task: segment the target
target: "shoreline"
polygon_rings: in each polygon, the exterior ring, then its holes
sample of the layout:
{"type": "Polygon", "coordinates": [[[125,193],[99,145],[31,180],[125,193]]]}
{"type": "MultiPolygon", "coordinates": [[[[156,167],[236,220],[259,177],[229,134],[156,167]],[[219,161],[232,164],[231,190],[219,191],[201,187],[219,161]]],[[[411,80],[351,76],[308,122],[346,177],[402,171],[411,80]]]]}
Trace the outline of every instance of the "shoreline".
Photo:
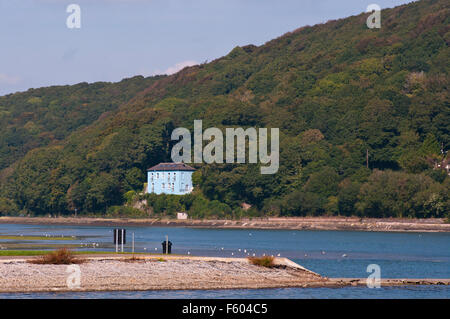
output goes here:
{"type": "Polygon", "coordinates": [[[232,229],[262,229],[285,230],[323,230],[346,231],[403,232],[450,232],[450,223],[445,223],[444,219],[431,218],[427,219],[387,218],[377,218],[339,217],[289,217],[285,218],[279,217],[256,218],[236,220],[204,219],[189,219],[185,220],[148,218],[144,219],[120,218],[61,217],[12,217],[2,216],[0,219],[0,224],[62,225],[75,226],[138,226],[171,227],[209,228],[232,229]]]}
{"type": "MultiPolygon", "coordinates": [[[[122,256],[97,257],[92,256],[87,258],[85,263],[80,264],[80,288],[69,288],[67,282],[68,274],[67,269],[68,265],[39,265],[27,263],[30,257],[22,258],[13,258],[0,261],[0,293],[61,292],[118,291],[179,290],[253,289],[286,288],[320,288],[367,287],[366,278],[329,278],[321,276],[297,264],[286,258],[275,258],[276,268],[269,268],[253,265],[245,258],[200,257],[188,256],[162,256],[140,256],[140,260],[131,262],[122,256]]],[[[381,279],[381,287],[429,285],[450,285],[450,279],[381,279]]]]}

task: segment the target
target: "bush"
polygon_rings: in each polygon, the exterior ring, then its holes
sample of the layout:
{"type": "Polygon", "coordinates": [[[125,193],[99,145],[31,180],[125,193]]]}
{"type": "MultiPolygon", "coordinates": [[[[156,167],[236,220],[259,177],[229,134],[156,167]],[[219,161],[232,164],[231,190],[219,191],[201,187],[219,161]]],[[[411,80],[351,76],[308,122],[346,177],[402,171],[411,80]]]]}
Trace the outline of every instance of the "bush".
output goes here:
{"type": "Polygon", "coordinates": [[[132,190],[131,190],[127,192],[123,195],[123,197],[127,204],[132,204],[133,201],[136,195],[136,192],[132,190]]]}
{"type": "Polygon", "coordinates": [[[77,258],[74,255],[71,251],[65,248],[63,248],[50,253],[39,257],[28,262],[35,264],[56,264],[54,265],[63,264],[79,264],[85,262],[85,260],[77,258]]]}
{"type": "Polygon", "coordinates": [[[375,170],[367,182],[362,185],[358,197],[358,201],[355,206],[362,216],[375,217],[414,217],[418,218],[431,217],[443,217],[448,210],[449,194],[447,185],[438,183],[429,177],[423,174],[411,174],[400,172],[375,170]]]}
{"type": "Polygon", "coordinates": [[[274,261],[274,257],[268,256],[263,256],[261,257],[248,257],[249,262],[254,265],[271,268],[275,266],[274,261]]]}
{"type": "Polygon", "coordinates": [[[132,207],[126,206],[112,206],[108,208],[107,213],[106,212],[107,217],[113,217],[117,218],[124,217],[143,218],[148,217],[147,213],[138,209],[132,207]]]}

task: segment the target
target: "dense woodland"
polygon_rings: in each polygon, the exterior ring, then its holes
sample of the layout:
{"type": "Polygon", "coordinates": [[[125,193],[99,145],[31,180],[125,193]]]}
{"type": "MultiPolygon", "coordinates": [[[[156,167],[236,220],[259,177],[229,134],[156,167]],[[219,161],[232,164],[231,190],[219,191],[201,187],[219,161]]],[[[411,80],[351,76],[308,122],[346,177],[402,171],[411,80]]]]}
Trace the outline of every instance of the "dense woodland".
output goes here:
{"type": "Polygon", "coordinates": [[[367,29],[365,14],[298,29],[258,47],[251,45],[235,48],[227,55],[209,63],[187,68],[172,76],[136,77],[116,83],[85,83],[36,89],[0,97],[0,214],[21,215],[49,215],[96,214],[108,216],[172,216],[178,211],[188,211],[191,217],[237,218],[247,216],[353,215],[373,217],[445,217],[450,210],[450,176],[436,165],[446,160],[446,151],[450,144],[450,111],[448,91],[449,78],[450,6],[447,0],[416,2],[382,11],[382,29],[367,29]],[[186,196],[141,195],[146,181],[146,169],[160,162],[170,161],[171,133],[175,127],[186,127],[193,130],[194,119],[203,119],[203,127],[278,127],[280,131],[280,168],[276,175],[261,175],[258,164],[195,164],[194,193],[186,196]],[[247,210],[241,208],[243,202],[253,206],[247,210]],[[365,167],[367,150],[369,155],[369,168],[365,167]],[[137,205],[146,198],[148,205],[137,205]]]}

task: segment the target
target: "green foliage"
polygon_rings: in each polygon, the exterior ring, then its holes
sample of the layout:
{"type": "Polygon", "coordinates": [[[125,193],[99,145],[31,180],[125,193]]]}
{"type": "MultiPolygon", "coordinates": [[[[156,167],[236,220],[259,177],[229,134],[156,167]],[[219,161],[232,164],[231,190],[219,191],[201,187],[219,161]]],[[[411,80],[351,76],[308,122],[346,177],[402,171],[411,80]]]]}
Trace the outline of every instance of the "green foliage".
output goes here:
{"type": "Polygon", "coordinates": [[[433,165],[442,160],[441,145],[446,151],[450,143],[450,108],[448,102],[449,8],[444,0],[415,2],[383,11],[383,33],[365,28],[366,14],[299,29],[259,46],[236,47],[226,56],[207,64],[186,68],[175,75],[145,78],[136,77],[116,83],[93,83],[35,89],[0,97],[0,214],[73,214],[75,209],[81,214],[138,214],[129,207],[144,189],[147,168],[160,162],[171,161],[171,133],[175,127],[186,127],[192,131],[194,119],[203,119],[203,127],[264,127],[280,129],[280,167],[275,175],[260,175],[260,164],[199,164],[193,176],[195,194],[185,196],[145,195],[149,211],[156,216],[174,216],[180,210],[198,218],[287,215],[291,216],[334,214],[338,215],[443,217],[448,208],[448,176],[433,165]],[[250,210],[241,209],[242,203],[251,204],[250,210]],[[369,155],[369,168],[366,167],[366,150],[369,155]]]}
{"type": "Polygon", "coordinates": [[[110,83],[100,82],[92,84],[82,83],[71,86],[58,86],[36,89],[31,89],[25,92],[7,95],[0,97],[0,169],[5,168],[21,158],[29,151],[36,148],[46,146],[65,139],[73,132],[89,125],[101,117],[106,117],[123,103],[156,80],[156,78],[143,78],[139,76],[130,79],[126,79],[118,83],[110,83]]]}
{"type": "Polygon", "coordinates": [[[227,204],[214,200],[210,201],[201,194],[197,192],[196,194],[178,195],[170,195],[162,194],[158,195],[154,194],[147,194],[143,197],[147,200],[147,204],[152,211],[154,215],[158,216],[175,217],[177,212],[187,212],[191,218],[214,218],[218,217],[223,218],[232,218],[232,210],[227,204]]]}
{"type": "Polygon", "coordinates": [[[342,184],[339,191],[338,198],[338,209],[339,213],[348,216],[356,214],[356,208],[355,206],[358,200],[358,195],[360,191],[360,184],[352,182],[348,180],[344,180],[341,184],[342,184]]]}
{"type": "Polygon", "coordinates": [[[123,195],[123,197],[124,199],[127,204],[131,204],[135,198],[136,196],[136,192],[132,190],[127,192],[123,195]]]}
{"type": "Polygon", "coordinates": [[[148,214],[147,214],[141,210],[132,207],[126,206],[110,206],[107,210],[105,217],[120,218],[144,218],[148,217],[148,214]]]}
{"type": "Polygon", "coordinates": [[[13,200],[6,198],[0,198],[0,216],[3,215],[17,215],[19,214],[19,210],[17,206],[14,202],[13,200]]]}
{"type": "Polygon", "coordinates": [[[409,174],[401,172],[384,171],[374,171],[367,182],[362,185],[358,198],[359,200],[356,206],[360,214],[364,216],[375,217],[381,216],[384,217],[443,217],[445,212],[449,210],[449,189],[443,185],[435,182],[430,178],[422,174],[409,174]]]}
{"type": "Polygon", "coordinates": [[[419,150],[420,153],[424,155],[437,156],[440,154],[440,146],[434,135],[430,133],[428,133],[425,138],[421,147],[419,150]]]}

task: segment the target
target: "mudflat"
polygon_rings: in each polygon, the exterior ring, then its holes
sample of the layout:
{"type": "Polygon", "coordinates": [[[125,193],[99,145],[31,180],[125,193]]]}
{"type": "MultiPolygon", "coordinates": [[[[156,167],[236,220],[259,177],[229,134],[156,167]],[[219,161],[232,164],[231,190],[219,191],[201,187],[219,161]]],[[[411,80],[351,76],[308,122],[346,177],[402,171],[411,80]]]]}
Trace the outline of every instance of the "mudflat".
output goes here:
{"type": "Polygon", "coordinates": [[[450,232],[450,223],[446,223],[445,219],[432,218],[428,219],[386,218],[381,219],[369,218],[345,217],[303,217],[281,218],[258,218],[235,220],[216,220],[210,219],[206,220],[192,219],[183,220],[169,219],[144,218],[140,219],[118,218],[54,217],[0,217],[0,223],[7,224],[28,224],[51,225],[69,225],[114,226],[159,226],[205,228],[256,229],[281,229],[304,230],[320,230],[371,231],[394,232],[450,232]]]}

